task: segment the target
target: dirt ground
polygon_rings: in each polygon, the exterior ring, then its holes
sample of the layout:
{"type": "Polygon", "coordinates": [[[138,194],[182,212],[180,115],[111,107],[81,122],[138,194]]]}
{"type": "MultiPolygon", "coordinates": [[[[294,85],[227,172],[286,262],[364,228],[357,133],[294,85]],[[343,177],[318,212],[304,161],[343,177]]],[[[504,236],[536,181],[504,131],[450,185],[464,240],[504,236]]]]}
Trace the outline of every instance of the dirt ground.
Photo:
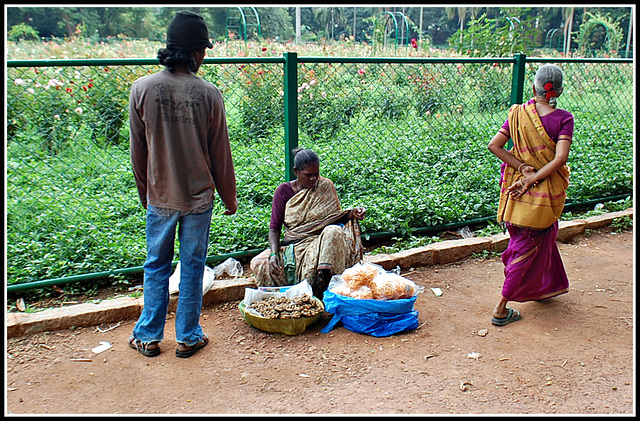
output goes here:
{"type": "Polygon", "coordinates": [[[320,331],[333,316],[326,313],[303,334],[292,336],[262,332],[245,323],[238,310],[238,302],[230,302],[202,309],[202,326],[211,339],[210,344],[188,359],[176,358],[172,316],[168,320],[161,355],[149,359],[129,348],[127,341],[136,320],[126,320],[106,326],[43,333],[7,340],[6,415],[81,414],[203,414],[212,415],[291,414],[373,414],[386,415],[431,414],[607,414],[635,415],[634,312],[634,232],[613,233],[609,227],[558,244],[570,279],[570,292],[547,301],[509,304],[522,312],[522,320],[499,328],[490,324],[491,312],[501,290],[503,267],[499,257],[471,258],[454,264],[416,268],[402,274],[425,288],[416,301],[420,325],[416,330],[382,338],[354,333],[339,325],[326,335],[320,331]],[[114,347],[97,355],[90,351],[105,340],[114,347]],[[440,287],[444,294],[437,298],[429,288],[440,287]]]}

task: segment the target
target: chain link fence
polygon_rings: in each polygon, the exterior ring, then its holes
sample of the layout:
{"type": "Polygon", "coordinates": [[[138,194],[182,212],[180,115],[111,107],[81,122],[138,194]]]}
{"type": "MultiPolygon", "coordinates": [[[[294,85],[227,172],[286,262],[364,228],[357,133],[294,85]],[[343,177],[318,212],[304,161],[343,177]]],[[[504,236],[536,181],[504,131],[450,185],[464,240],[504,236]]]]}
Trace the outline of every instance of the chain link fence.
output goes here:
{"type": "MultiPolygon", "coordinates": [[[[297,146],[315,149],[321,158],[321,174],[334,180],[344,207],[365,205],[368,217],[362,222],[364,238],[381,233],[408,234],[420,229],[493,217],[497,207],[500,162],[487,149],[487,144],[506,118],[514,93],[525,101],[532,96],[533,75],[544,59],[525,58],[524,74],[519,74],[514,59],[406,59],[310,58],[291,56],[289,67],[285,58],[223,59],[207,58],[199,74],[219,87],[225,100],[237,178],[240,207],[236,215],[222,217],[223,205],[216,200],[209,248],[212,261],[227,255],[249,256],[267,246],[272,193],[278,184],[290,178],[290,150],[297,146]]],[[[130,166],[128,143],[128,93],[133,80],[161,69],[155,60],[8,61],[7,71],[7,137],[6,142],[7,282],[9,286],[53,279],[70,279],[98,273],[112,276],[141,270],[146,254],[144,209],[140,206],[130,166]]],[[[632,59],[553,60],[565,70],[565,89],[558,106],[574,113],[576,126],[569,164],[572,169],[569,204],[633,194],[634,72],[632,59]]]]}

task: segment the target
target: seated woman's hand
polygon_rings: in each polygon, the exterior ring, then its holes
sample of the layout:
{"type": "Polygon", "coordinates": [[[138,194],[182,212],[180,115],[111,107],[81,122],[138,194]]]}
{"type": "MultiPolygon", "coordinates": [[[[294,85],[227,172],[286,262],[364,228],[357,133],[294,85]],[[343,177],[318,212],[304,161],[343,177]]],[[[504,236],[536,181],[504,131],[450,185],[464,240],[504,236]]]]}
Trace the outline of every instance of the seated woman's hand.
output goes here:
{"type": "Polygon", "coordinates": [[[362,207],[356,207],[352,209],[352,215],[353,219],[361,220],[365,218],[366,214],[366,209],[362,207]]]}
{"type": "Polygon", "coordinates": [[[280,260],[279,254],[275,254],[270,256],[269,261],[269,268],[272,274],[277,276],[278,275],[282,272],[282,266],[280,260]]]}

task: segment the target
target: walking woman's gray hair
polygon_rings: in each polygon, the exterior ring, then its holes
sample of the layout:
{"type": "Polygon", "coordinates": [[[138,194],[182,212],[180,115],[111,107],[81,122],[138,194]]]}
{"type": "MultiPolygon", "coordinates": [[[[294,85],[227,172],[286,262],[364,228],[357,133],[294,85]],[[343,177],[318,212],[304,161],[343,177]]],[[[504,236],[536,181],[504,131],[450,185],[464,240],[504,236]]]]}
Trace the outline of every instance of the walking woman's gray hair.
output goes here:
{"type": "Polygon", "coordinates": [[[538,96],[546,96],[549,102],[549,105],[555,108],[557,104],[556,100],[561,94],[563,90],[563,72],[561,68],[553,64],[545,64],[540,67],[536,73],[534,81],[534,85],[538,96]]]}
{"type": "Polygon", "coordinates": [[[297,148],[292,151],[294,158],[294,167],[300,170],[307,168],[310,164],[319,163],[319,157],[315,152],[310,149],[297,148]]]}

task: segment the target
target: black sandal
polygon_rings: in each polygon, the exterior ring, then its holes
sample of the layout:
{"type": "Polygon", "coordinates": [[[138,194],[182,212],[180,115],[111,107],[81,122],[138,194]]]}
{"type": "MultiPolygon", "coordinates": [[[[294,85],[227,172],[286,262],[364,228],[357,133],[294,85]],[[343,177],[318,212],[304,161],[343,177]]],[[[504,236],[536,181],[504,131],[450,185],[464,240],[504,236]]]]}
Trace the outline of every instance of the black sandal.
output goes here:
{"type": "Polygon", "coordinates": [[[185,345],[188,349],[181,351],[178,349],[176,349],[176,356],[182,358],[187,358],[191,356],[198,350],[204,347],[208,344],[209,340],[207,336],[208,335],[203,335],[203,336],[202,340],[195,344],[191,346],[190,347],[185,345]]]}
{"type": "Polygon", "coordinates": [[[159,346],[159,342],[156,341],[145,343],[134,337],[130,337],[129,340],[129,346],[133,349],[137,350],[138,352],[147,357],[154,357],[160,354],[161,351],[159,346]]]}

